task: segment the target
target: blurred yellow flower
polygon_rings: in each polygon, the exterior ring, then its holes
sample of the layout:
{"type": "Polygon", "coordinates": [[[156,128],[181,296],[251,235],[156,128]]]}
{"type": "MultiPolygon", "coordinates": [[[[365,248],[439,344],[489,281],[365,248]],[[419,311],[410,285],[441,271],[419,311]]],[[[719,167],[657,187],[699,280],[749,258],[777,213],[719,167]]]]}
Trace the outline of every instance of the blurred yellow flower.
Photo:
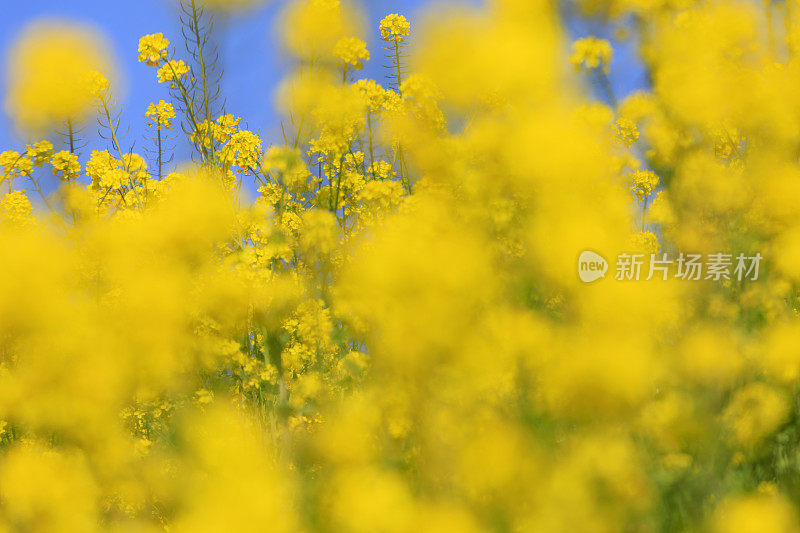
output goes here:
{"type": "Polygon", "coordinates": [[[25,28],[12,47],[6,72],[7,88],[5,106],[19,130],[26,132],[42,132],[52,127],[62,125],[68,120],[78,121],[91,112],[94,87],[87,84],[86,80],[93,76],[95,72],[112,73],[111,60],[108,54],[109,46],[95,30],[74,23],[58,22],[36,22],[25,28]]]}
{"type": "Polygon", "coordinates": [[[359,39],[354,37],[347,37],[339,40],[336,44],[333,52],[340,60],[345,67],[359,70],[363,68],[362,61],[366,61],[370,59],[370,55],[366,47],[366,43],[359,39]]]}
{"type": "Polygon", "coordinates": [[[613,54],[613,50],[610,44],[607,40],[592,36],[575,40],[572,47],[572,54],[570,57],[570,63],[577,69],[584,69],[589,71],[601,69],[606,74],[609,72],[613,54]]]}

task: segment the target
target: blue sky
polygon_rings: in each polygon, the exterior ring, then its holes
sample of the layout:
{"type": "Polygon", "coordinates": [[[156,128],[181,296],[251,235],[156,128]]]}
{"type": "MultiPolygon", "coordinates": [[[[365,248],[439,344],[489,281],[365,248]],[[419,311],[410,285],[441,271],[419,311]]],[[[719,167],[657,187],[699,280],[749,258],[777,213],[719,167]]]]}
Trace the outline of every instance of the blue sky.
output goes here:
{"type": "MultiPolygon", "coordinates": [[[[135,150],[141,152],[142,136],[146,123],[144,113],[149,103],[168,98],[166,87],[155,82],[155,70],[137,61],[137,46],[139,38],[145,34],[161,32],[175,42],[181,37],[176,0],[26,0],[5,2],[0,25],[0,49],[3,59],[3,71],[9,46],[28,23],[43,17],[65,19],[93,25],[107,37],[120,67],[124,86],[120,100],[124,109],[121,132],[129,132],[122,142],[124,148],[135,143],[135,150]]],[[[277,139],[278,125],[273,106],[273,90],[285,71],[285,64],[281,58],[275,19],[284,2],[272,1],[263,6],[232,17],[227,21],[221,44],[225,74],[222,89],[226,99],[226,111],[244,117],[249,128],[260,132],[266,143],[277,139]]],[[[427,0],[369,0],[360,3],[366,14],[370,32],[369,47],[374,57],[364,74],[381,80],[380,51],[377,39],[377,24],[386,14],[398,12],[408,16],[414,24],[427,0]]],[[[645,83],[631,46],[617,48],[612,83],[618,95],[623,95],[645,83]]],[[[0,112],[0,149],[20,149],[25,141],[16,135],[3,108],[0,112]]],[[[570,32],[577,36],[597,33],[598,29],[587,23],[570,22],[570,32]]],[[[87,130],[91,148],[96,124],[88,123],[87,130]]],[[[0,99],[5,100],[5,77],[0,86],[0,99]]],[[[466,0],[466,3],[479,4],[480,0],[466,0]]],[[[84,161],[88,154],[81,154],[84,161]]]]}

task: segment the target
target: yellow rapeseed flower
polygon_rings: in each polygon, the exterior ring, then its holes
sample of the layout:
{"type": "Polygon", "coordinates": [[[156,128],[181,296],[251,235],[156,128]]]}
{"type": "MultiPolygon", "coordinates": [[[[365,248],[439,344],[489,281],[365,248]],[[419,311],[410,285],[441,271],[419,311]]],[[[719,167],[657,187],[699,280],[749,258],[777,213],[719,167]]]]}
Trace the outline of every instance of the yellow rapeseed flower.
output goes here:
{"type": "Polygon", "coordinates": [[[162,33],[157,33],[146,35],[141,38],[139,42],[138,49],[139,54],[138,59],[141,62],[145,62],[150,66],[156,66],[160,64],[162,60],[167,59],[169,52],[169,40],[164,37],[162,33]]]}
{"type": "Polygon", "coordinates": [[[157,70],[158,83],[169,83],[169,87],[176,87],[177,83],[190,71],[190,67],[183,62],[183,60],[169,60],[157,70]]]}
{"type": "Polygon", "coordinates": [[[390,14],[381,20],[379,27],[381,38],[385,41],[389,41],[402,43],[406,37],[410,34],[410,23],[404,16],[397,14],[390,14]]]}
{"type": "Polygon", "coordinates": [[[17,127],[26,132],[39,132],[55,125],[60,125],[69,120],[77,121],[91,112],[94,87],[86,82],[97,72],[111,73],[110,59],[107,54],[109,47],[97,32],[89,28],[73,24],[49,22],[43,23],[39,22],[27,27],[12,47],[7,74],[7,94],[4,105],[14,120],[17,127]]]}
{"type": "Polygon", "coordinates": [[[572,54],[570,57],[570,63],[577,69],[584,69],[588,71],[601,69],[606,74],[609,72],[613,54],[613,50],[608,40],[590,36],[574,41],[572,48],[572,54]]]}
{"type": "Polygon", "coordinates": [[[162,100],[157,103],[150,103],[146,112],[146,116],[150,118],[149,126],[155,126],[167,128],[171,127],[172,121],[175,117],[175,112],[172,104],[162,100]]]}

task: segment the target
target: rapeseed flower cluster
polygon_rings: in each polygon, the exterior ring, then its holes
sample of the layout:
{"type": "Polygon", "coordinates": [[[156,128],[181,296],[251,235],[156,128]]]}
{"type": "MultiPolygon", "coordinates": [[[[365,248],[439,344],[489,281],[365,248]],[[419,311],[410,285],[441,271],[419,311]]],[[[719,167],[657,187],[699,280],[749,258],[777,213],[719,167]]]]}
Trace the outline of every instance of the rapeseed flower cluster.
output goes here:
{"type": "Polygon", "coordinates": [[[29,26],[11,50],[8,60],[6,92],[4,96],[5,107],[18,129],[28,135],[39,135],[53,127],[76,122],[90,115],[92,111],[90,99],[95,86],[93,72],[102,72],[109,76],[113,75],[111,59],[105,53],[109,48],[98,30],[54,22],[42,21],[29,26]]]}
{"type": "Polygon", "coordinates": [[[158,103],[151,103],[145,115],[150,118],[150,124],[151,126],[155,125],[160,128],[168,128],[172,126],[172,121],[176,115],[172,104],[163,100],[158,103]]]}
{"type": "Polygon", "coordinates": [[[591,36],[576,40],[573,44],[573,52],[570,58],[570,62],[577,68],[582,68],[590,71],[600,69],[607,74],[610,72],[613,50],[609,41],[591,36]]]}
{"type": "Polygon", "coordinates": [[[16,41],[9,61],[6,107],[27,143],[0,150],[0,531],[134,531],[421,532],[800,531],[800,166],[799,38],[795,6],[713,1],[582,0],[561,4],[536,0],[501,0],[479,8],[437,7],[432,23],[412,26],[404,16],[390,13],[371,33],[385,51],[385,79],[357,79],[371,55],[354,6],[337,0],[290,0],[280,18],[288,68],[275,96],[281,122],[276,134],[249,129],[247,118],[225,112],[217,99],[214,52],[208,47],[212,16],[256,2],[181,1],[185,36],[146,35],[136,51],[143,74],[156,77],[165,96],[144,109],[122,110],[112,67],[96,31],[75,25],[33,26],[16,41]],[[683,254],[764,256],[758,279],[660,276],[582,282],[575,263],[585,249],[603,255],[642,254],[642,268],[683,254]],[[613,94],[612,43],[593,37],[570,41],[566,13],[612,27],[636,20],[636,45],[653,86],[630,94],[613,94]],[[118,129],[123,111],[148,120],[148,138],[131,145],[118,129]],[[89,118],[97,120],[100,136],[81,139],[89,118]],[[174,161],[177,142],[193,152],[187,162],[174,161]]]}
{"type": "Polygon", "coordinates": [[[363,68],[363,61],[367,61],[371,58],[365,42],[357,38],[351,37],[349,38],[343,38],[339,40],[334,48],[334,54],[341,60],[343,68],[351,68],[358,70],[363,68]]]}
{"type": "Polygon", "coordinates": [[[381,38],[386,41],[394,41],[403,42],[404,38],[410,34],[410,24],[404,16],[396,14],[387,15],[380,23],[379,28],[381,34],[381,38]]]}

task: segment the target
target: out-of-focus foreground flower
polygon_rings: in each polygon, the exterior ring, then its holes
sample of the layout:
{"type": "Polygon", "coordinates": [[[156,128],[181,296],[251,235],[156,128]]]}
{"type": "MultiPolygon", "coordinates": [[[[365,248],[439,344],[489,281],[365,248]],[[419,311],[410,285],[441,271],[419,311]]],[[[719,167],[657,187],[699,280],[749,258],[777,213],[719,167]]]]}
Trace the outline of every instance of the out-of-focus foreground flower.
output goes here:
{"type": "Polygon", "coordinates": [[[45,21],[29,26],[10,51],[6,80],[5,108],[19,129],[28,134],[40,135],[53,126],[61,127],[64,123],[81,121],[91,111],[92,73],[99,71],[111,75],[112,64],[107,52],[109,48],[103,38],[94,30],[71,24],[45,21]]]}

